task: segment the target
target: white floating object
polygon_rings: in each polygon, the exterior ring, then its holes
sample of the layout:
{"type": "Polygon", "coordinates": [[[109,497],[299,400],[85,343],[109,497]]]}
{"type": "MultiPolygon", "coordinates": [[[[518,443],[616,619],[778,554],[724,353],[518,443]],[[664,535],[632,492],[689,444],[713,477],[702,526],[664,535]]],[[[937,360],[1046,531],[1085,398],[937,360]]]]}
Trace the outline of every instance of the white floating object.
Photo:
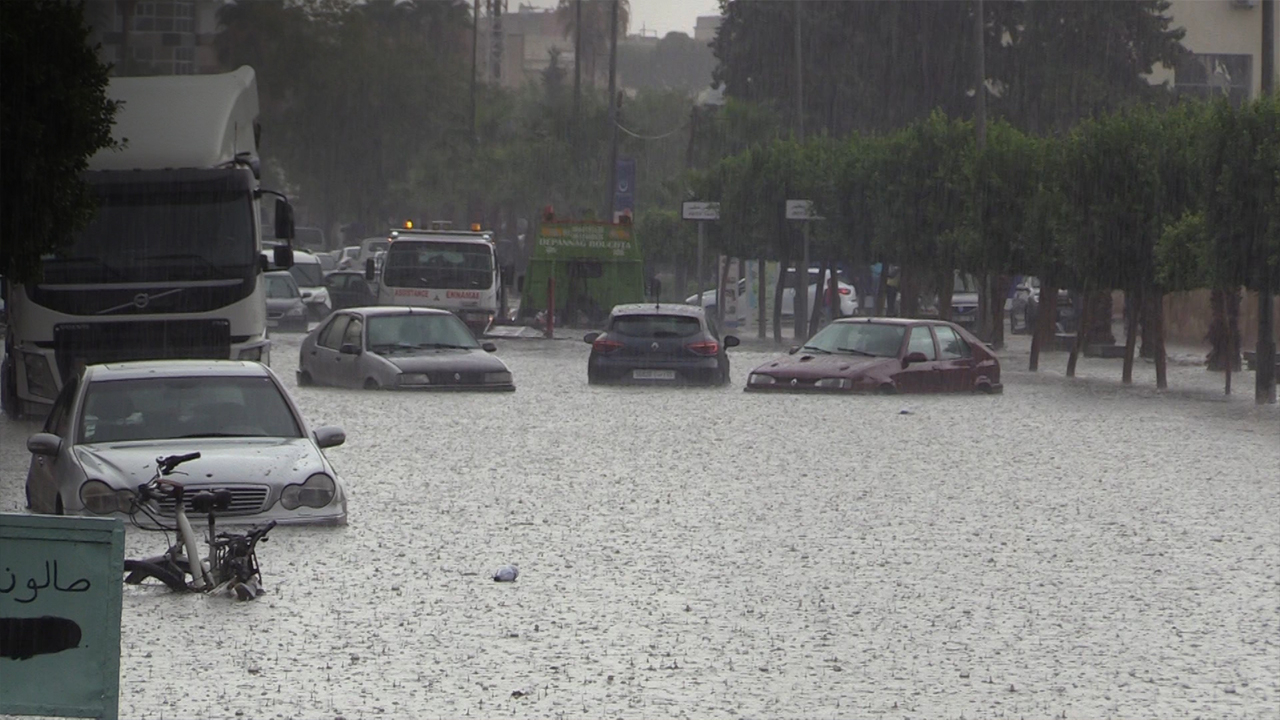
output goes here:
{"type": "Polygon", "coordinates": [[[497,570],[493,576],[493,580],[499,582],[513,582],[518,578],[519,570],[516,565],[512,564],[501,567],[497,570]]]}

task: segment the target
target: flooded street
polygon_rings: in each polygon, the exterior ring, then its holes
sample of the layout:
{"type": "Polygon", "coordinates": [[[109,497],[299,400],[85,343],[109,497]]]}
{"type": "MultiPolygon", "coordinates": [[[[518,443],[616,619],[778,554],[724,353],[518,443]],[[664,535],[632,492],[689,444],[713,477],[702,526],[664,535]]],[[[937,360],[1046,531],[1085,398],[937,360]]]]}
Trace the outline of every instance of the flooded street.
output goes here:
{"type": "MultiPolygon", "coordinates": [[[[1171,366],[1169,394],[1154,392],[1151,365],[1139,362],[1137,386],[1120,388],[1118,361],[1084,359],[1078,383],[1061,378],[1066,355],[1049,353],[1038,376],[1026,372],[1023,348],[1006,353],[1004,396],[818,397],[742,393],[746,373],[774,353],[735,348],[730,388],[682,390],[587,387],[587,345],[570,340],[498,340],[518,388],[514,394],[398,394],[295,387],[298,335],[274,338],[273,364],[313,425],[342,424],[348,443],[327,452],[349,488],[350,525],[344,528],[277,528],[258,552],[268,595],[252,603],[126,587],[124,598],[120,712],[122,717],[840,717],[929,718],[1276,717],[1280,686],[1280,417],[1275,406],[1252,405],[1252,373],[1238,375],[1236,397],[1221,398],[1220,377],[1197,367],[1171,366]],[[521,571],[515,583],[494,583],[492,573],[510,562],[521,571]]],[[[32,422],[0,421],[0,512],[20,512],[32,422]]],[[[129,532],[129,556],[162,550],[160,534],[129,532]]]]}

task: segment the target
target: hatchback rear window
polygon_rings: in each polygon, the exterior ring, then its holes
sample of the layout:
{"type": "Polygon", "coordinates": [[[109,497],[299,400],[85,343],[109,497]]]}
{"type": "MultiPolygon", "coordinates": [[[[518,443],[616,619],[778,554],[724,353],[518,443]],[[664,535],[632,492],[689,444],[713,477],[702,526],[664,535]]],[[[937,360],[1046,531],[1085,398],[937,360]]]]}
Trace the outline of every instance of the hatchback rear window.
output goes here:
{"type": "Polygon", "coordinates": [[[667,315],[626,315],[613,317],[609,332],[631,337],[650,338],[690,337],[701,333],[701,322],[694,317],[667,315]]]}

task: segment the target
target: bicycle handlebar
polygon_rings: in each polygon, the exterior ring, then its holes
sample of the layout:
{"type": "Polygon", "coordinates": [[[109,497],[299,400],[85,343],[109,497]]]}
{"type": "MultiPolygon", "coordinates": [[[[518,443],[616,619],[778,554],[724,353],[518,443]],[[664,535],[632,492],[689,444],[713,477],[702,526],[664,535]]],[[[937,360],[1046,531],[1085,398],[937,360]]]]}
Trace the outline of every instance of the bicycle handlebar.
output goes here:
{"type": "Polygon", "coordinates": [[[180,455],[174,455],[165,457],[157,458],[157,467],[160,474],[165,475],[169,475],[180,464],[192,460],[197,459],[201,457],[201,453],[197,451],[191,453],[180,455]]]}

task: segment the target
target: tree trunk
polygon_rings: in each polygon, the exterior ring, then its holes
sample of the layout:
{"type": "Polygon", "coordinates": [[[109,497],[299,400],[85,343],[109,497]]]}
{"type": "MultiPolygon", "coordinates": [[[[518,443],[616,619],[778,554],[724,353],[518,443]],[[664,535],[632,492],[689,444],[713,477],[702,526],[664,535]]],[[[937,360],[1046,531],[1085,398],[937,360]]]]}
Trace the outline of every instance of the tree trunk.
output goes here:
{"type": "Polygon", "coordinates": [[[938,287],[937,307],[939,319],[951,321],[951,308],[955,285],[955,273],[949,270],[940,274],[940,281],[938,287]]]}
{"type": "Polygon", "coordinates": [[[1156,301],[1157,293],[1148,287],[1141,297],[1140,328],[1141,343],[1139,353],[1140,357],[1152,360],[1155,356],[1156,338],[1152,322],[1155,312],[1153,305],[1156,301]]]}
{"type": "Polygon", "coordinates": [[[1126,340],[1122,376],[1122,383],[1131,384],[1132,380],[1134,361],[1137,339],[1142,292],[1126,290],[1126,305],[1125,320],[1126,340]]]}
{"type": "Polygon", "coordinates": [[[1149,328],[1152,335],[1150,350],[1155,361],[1156,369],[1156,381],[1158,389],[1167,389],[1167,368],[1165,355],[1163,325],[1163,293],[1154,288],[1148,288],[1144,295],[1144,329],[1149,328]]]}
{"type": "Polygon", "coordinates": [[[1002,350],[1004,346],[1004,325],[1005,321],[1004,302],[1008,294],[1011,278],[1005,275],[995,275],[993,279],[993,302],[991,307],[992,321],[992,332],[990,345],[996,350],[1002,350]]]}
{"type": "Polygon", "coordinates": [[[1114,345],[1116,341],[1112,326],[1112,294],[1110,289],[1092,291],[1084,295],[1085,299],[1084,313],[1089,319],[1087,324],[1082,317],[1078,331],[1078,335],[1082,334],[1087,335],[1086,343],[1090,345],[1114,345]]]}
{"type": "MultiPolygon", "coordinates": [[[[825,284],[825,279],[831,271],[831,264],[828,259],[827,261],[823,261],[818,278],[814,286],[815,290],[808,325],[808,332],[810,336],[816,333],[819,326],[824,308],[823,295],[823,288],[825,284]]],[[[807,295],[807,286],[805,291],[807,295]]]]}
{"type": "MultiPolygon", "coordinates": [[[[1095,302],[1086,302],[1083,307],[1078,330],[1069,356],[1066,377],[1075,377],[1075,372],[1078,360],[1087,340],[1087,333],[1083,330],[1089,327],[1098,308],[1095,302]]],[[[1089,298],[1090,293],[1087,287],[1082,296],[1089,298]]]]}
{"type": "Polygon", "coordinates": [[[1240,371],[1242,358],[1240,354],[1241,340],[1239,325],[1239,317],[1241,297],[1238,289],[1228,290],[1216,289],[1211,292],[1212,319],[1207,338],[1212,347],[1207,357],[1207,369],[1211,371],[1222,371],[1228,367],[1227,359],[1230,358],[1230,369],[1240,371]]]}
{"type": "Polygon", "coordinates": [[[687,278],[688,280],[687,266],[683,263],[678,263],[674,269],[676,289],[676,302],[683,302],[683,298],[688,297],[687,288],[687,278]]]}
{"type": "Polygon", "coordinates": [[[881,271],[878,279],[874,304],[872,314],[875,317],[881,317],[884,315],[887,299],[887,282],[888,262],[881,262],[881,271]]]}
{"type": "Polygon", "coordinates": [[[727,278],[732,265],[732,259],[724,255],[723,263],[720,259],[722,257],[717,254],[718,283],[717,287],[716,304],[716,322],[718,327],[723,327],[724,323],[724,319],[727,278]]]}
{"type": "Polygon", "coordinates": [[[779,276],[775,288],[773,303],[773,334],[775,343],[782,344],[782,301],[785,284],[786,273],[791,263],[790,257],[784,252],[779,263],[779,276]]]}
{"type": "Polygon", "coordinates": [[[898,304],[900,317],[914,318],[919,316],[919,301],[918,284],[916,280],[917,270],[905,264],[899,267],[899,293],[898,304]]]}
{"type": "Polygon", "coordinates": [[[758,316],[758,324],[757,335],[759,339],[763,340],[766,335],[766,322],[765,299],[764,294],[767,289],[767,265],[765,260],[762,258],[757,261],[757,267],[756,290],[755,296],[757,304],[758,316]]]}
{"type": "Polygon", "coordinates": [[[1039,304],[1035,326],[1032,330],[1032,342],[1029,366],[1030,371],[1038,371],[1039,354],[1045,342],[1051,342],[1056,332],[1057,299],[1058,289],[1054,282],[1045,280],[1042,284],[1039,304]]]}

